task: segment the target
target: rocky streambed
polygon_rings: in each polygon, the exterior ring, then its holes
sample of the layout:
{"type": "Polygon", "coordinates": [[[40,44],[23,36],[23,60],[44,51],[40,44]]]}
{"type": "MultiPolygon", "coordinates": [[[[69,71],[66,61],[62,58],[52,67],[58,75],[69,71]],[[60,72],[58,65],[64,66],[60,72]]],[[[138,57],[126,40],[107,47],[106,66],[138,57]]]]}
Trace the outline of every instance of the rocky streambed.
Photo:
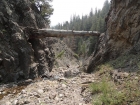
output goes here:
{"type": "Polygon", "coordinates": [[[49,78],[44,76],[44,77],[31,82],[31,80],[29,80],[26,82],[24,83],[31,83],[26,86],[25,84],[22,84],[18,86],[14,85],[9,88],[3,85],[3,91],[1,91],[0,96],[1,97],[0,101],[0,105],[25,105],[23,104],[30,105],[91,105],[91,94],[88,87],[89,83],[93,82],[95,81],[95,77],[94,74],[87,74],[79,71],[78,67],[71,67],[71,66],[68,68],[64,67],[54,68],[49,77],[49,78]]]}

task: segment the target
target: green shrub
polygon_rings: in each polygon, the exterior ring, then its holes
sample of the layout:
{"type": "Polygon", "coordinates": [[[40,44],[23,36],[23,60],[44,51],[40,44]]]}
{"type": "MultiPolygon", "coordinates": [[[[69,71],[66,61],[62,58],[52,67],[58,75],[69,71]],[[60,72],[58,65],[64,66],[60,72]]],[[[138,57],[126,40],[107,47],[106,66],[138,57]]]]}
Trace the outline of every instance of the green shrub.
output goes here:
{"type": "Polygon", "coordinates": [[[98,98],[97,99],[93,99],[93,105],[122,105],[123,101],[124,103],[125,98],[125,94],[120,91],[118,92],[114,87],[112,82],[112,85],[109,81],[108,83],[104,78],[101,82],[94,83],[90,85],[90,89],[91,89],[93,95],[98,94],[98,98]]]}
{"type": "Polygon", "coordinates": [[[139,82],[140,78],[140,63],[139,58],[140,60],[140,54],[135,55],[129,54],[125,54],[127,55],[123,55],[112,61],[112,60],[95,68],[98,70],[95,72],[98,77],[101,79],[97,82],[90,85],[90,88],[92,92],[93,96],[93,105],[139,105],[140,101],[140,86],[139,82]],[[128,77],[124,78],[121,81],[121,83],[114,82],[114,81],[110,74],[112,70],[116,69],[117,68],[122,68],[123,71],[123,68],[127,68],[129,70],[133,71],[131,75],[131,71],[128,77]]]}

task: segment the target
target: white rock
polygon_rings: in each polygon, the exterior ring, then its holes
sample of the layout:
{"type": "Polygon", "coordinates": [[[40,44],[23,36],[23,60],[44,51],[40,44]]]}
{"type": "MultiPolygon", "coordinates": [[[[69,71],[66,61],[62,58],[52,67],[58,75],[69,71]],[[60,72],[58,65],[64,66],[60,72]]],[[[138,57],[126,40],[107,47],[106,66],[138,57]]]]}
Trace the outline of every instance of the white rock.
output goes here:
{"type": "Polygon", "coordinates": [[[37,95],[37,92],[32,92],[34,93],[29,93],[32,95],[37,95]]]}
{"type": "Polygon", "coordinates": [[[40,90],[39,88],[38,93],[42,94],[44,92],[41,88],[40,90]]]}
{"type": "Polygon", "coordinates": [[[68,87],[64,84],[62,84],[62,87],[64,88],[68,87]]]}
{"type": "Polygon", "coordinates": [[[6,102],[5,105],[11,105],[11,102],[6,102]]]}
{"type": "Polygon", "coordinates": [[[136,77],[135,76],[135,80],[138,80],[140,78],[136,77]]]}
{"type": "Polygon", "coordinates": [[[57,97],[55,97],[55,100],[58,101],[60,99],[57,97]]]}
{"type": "Polygon", "coordinates": [[[3,90],[2,94],[6,94],[5,90],[4,92],[3,90]]]}
{"type": "Polygon", "coordinates": [[[64,95],[63,94],[59,94],[59,96],[61,99],[64,95]]]}
{"type": "Polygon", "coordinates": [[[123,74],[125,78],[129,76],[129,73],[125,73],[127,72],[123,73],[123,74]]]}
{"type": "Polygon", "coordinates": [[[13,104],[16,105],[18,101],[19,100],[14,100],[13,104]]]}
{"type": "Polygon", "coordinates": [[[27,92],[24,90],[21,91],[22,95],[23,94],[27,92]]]}
{"type": "Polygon", "coordinates": [[[28,95],[26,94],[21,95],[24,97],[25,97],[28,95]]]}

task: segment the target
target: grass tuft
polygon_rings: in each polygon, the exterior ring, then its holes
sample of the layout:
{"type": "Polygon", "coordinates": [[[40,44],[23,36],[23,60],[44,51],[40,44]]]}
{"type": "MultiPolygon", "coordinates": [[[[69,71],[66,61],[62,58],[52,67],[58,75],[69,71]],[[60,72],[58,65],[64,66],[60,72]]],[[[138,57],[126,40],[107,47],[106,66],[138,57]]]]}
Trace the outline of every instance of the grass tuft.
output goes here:
{"type": "Polygon", "coordinates": [[[98,81],[90,85],[90,89],[92,93],[93,99],[93,105],[140,105],[140,67],[140,54],[135,55],[129,54],[125,54],[127,55],[123,55],[114,60],[104,63],[106,64],[99,65],[96,69],[95,75],[98,77],[98,81]],[[118,69],[121,70],[120,73],[126,72],[130,75],[122,79],[119,79],[119,73],[117,78],[119,81],[114,81],[114,78],[112,78],[111,74],[113,70],[114,70],[118,69]]]}
{"type": "Polygon", "coordinates": [[[100,82],[94,83],[90,85],[90,89],[91,89],[93,95],[98,94],[98,98],[94,99],[93,101],[93,105],[122,105],[123,101],[124,103],[125,98],[125,94],[120,91],[119,93],[118,90],[114,88],[113,83],[109,82],[106,81],[105,78],[100,82]]]}
{"type": "Polygon", "coordinates": [[[55,59],[61,58],[64,54],[65,52],[63,49],[56,57],[55,59]]]}

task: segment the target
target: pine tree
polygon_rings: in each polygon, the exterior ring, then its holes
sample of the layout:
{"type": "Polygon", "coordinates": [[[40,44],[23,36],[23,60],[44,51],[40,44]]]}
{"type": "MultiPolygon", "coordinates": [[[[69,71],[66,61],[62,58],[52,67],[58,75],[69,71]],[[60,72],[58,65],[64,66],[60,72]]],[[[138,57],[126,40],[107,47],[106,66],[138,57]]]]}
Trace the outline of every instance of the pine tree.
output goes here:
{"type": "Polygon", "coordinates": [[[51,0],[33,0],[33,1],[36,5],[38,9],[41,16],[45,19],[47,23],[50,23],[49,17],[50,19],[50,17],[53,13],[53,9],[51,5],[48,3],[53,1],[51,0]]]}
{"type": "MultiPolygon", "coordinates": [[[[88,30],[94,31],[98,31],[102,33],[105,32],[105,18],[109,10],[110,6],[109,2],[107,1],[109,0],[106,0],[104,3],[104,5],[102,9],[97,9],[96,7],[94,13],[92,8],[88,15],[82,16],[81,19],[79,15],[75,15],[75,13],[72,17],[71,15],[70,22],[67,21],[62,24],[64,25],[60,24],[56,25],[55,27],[56,29],[60,29],[81,30],[90,31],[88,30]]],[[[89,48],[89,50],[88,54],[91,54],[93,52],[94,48],[97,38],[95,37],[83,38],[85,37],[74,37],[74,40],[72,37],[70,42],[71,43],[69,43],[71,47],[78,55],[82,55],[86,56],[86,54],[85,54],[87,50],[86,51],[87,45],[86,41],[89,42],[90,42],[90,44],[88,48],[89,48]],[[74,44],[71,44],[72,43],[74,44]]]]}

